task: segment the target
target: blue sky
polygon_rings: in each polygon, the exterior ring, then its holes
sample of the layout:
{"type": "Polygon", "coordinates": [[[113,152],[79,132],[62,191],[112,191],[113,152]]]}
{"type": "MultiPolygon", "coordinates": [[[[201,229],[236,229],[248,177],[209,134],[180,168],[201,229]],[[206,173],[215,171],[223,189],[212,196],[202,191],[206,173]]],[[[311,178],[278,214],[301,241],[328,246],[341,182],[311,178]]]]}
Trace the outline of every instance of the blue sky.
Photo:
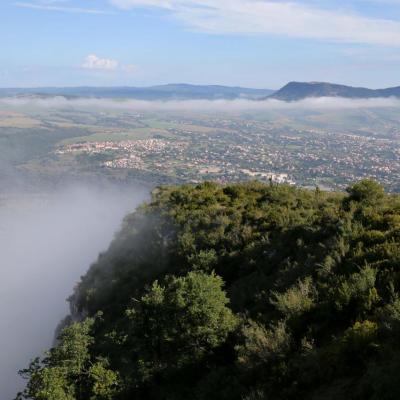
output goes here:
{"type": "Polygon", "coordinates": [[[400,86],[400,0],[147,0],[0,0],[0,87],[26,86],[125,85],[140,86],[176,82],[235,85],[254,87],[278,88],[290,80],[310,81],[315,80],[373,87],[400,86]]]}

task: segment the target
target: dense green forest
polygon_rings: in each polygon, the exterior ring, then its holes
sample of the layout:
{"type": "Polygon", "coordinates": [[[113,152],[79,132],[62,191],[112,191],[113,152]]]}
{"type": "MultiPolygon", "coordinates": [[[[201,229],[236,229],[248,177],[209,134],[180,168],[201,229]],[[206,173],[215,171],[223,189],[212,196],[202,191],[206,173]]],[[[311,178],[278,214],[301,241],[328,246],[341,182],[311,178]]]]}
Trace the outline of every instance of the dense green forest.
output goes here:
{"type": "Polygon", "coordinates": [[[45,400],[105,400],[160,399],[170,400],[343,399],[399,399],[400,392],[400,196],[387,194],[378,183],[366,180],[355,184],[344,193],[313,191],[283,185],[252,183],[229,185],[204,183],[197,186],[161,187],[154,191],[150,202],[125,218],[122,228],[108,249],[81,279],[70,299],[71,314],[63,323],[56,346],[20,373],[27,379],[26,389],[17,398],[45,400]]]}

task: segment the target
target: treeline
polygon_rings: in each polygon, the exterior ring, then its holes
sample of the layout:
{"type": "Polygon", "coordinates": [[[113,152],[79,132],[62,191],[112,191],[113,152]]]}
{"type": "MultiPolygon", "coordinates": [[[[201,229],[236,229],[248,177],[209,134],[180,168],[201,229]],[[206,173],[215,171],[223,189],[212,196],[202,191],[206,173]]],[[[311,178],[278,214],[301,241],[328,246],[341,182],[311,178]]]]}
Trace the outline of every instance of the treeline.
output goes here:
{"type": "Polygon", "coordinates": [[[229,185],[206,183],[197,186],[163,187],[154,191],[151,202],[125,218],[122,228],[109,248],[82,278],[70,299],[71,313],[59,335],[58,344],[43,357],[35,360],[21,373],[27,380],[26,389],[17,398],[45,400],[118,400],[147,399],[164,400],[349,399],[399,399],[400,392],[400,196],[385,194],[380,184],[365,180],[350,187],[346,194],[311,191],[283,185],[252,183],[229,185]]]}

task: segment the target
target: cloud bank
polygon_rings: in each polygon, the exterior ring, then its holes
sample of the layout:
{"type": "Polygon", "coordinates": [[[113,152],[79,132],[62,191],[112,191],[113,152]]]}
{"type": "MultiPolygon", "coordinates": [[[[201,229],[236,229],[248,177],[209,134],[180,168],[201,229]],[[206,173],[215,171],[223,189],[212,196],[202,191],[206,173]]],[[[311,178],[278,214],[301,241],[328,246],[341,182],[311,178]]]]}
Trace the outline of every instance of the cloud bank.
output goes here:
{"type": "MultiPolygon", "coordinates": [[[[74,285],[96,259],[99,253],[107,248],[124,215],[131,210],[148,195],[142,187],[124,191],[114,187],[100,189],[86,186],[66,187],[57,193],[42,196],[37,198],[28,196],[25,205],[11,199],[9,206],[3,204],[0,208],[0,262],[2,267],[0,285],[0,316],[2,323],[0,334],[1,347],[0,368],[0,398],[5,400],[14,398],[22,383],[17,374],[18,370],[26,367],[31,359],[39,355],[52,344],[54,331],[60,320],[69,312],[65,299],[72,293],[74,285]]],[[[24,195],[19,195],[18,200],[24,199],[24,195]]]]}
{"type": "Polygon", "coordinates": [[[353,99],[334,97],[310,98],[294,102],[288,102],[272,99],[260,101],[242,99],[234,100],[193,100],[153,101],[131,100],[121,100],[86,98],[72,99],[61,97],[42,98],[31,97],[27,98],[0,98],[0,105],[17,107],[22,106],[29,106],[45,108],[68,108],[79,109],[86,108],[109,109],[133,111],[170,111],[229,112],[252,111],[287,110],[292,110],[301,109],[306,110],[349,109],[400,108],[400,98],[387,98],[353,99]]]}

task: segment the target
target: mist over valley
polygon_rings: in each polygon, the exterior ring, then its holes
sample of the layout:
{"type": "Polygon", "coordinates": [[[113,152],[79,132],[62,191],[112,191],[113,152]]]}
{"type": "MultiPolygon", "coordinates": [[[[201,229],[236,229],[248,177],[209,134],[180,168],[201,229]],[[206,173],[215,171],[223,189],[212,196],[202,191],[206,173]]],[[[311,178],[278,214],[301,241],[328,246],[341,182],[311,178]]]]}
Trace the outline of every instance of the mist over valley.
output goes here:
{"type": "Polygon", "coordinates": [[[120,228],[124,215],[131,211],[148,196],[148,190],[140,186],[125,187],[109,186],[97,187],[93,185],[75,183],[52,191],[36,188],[35,192],[19,190],[17,194],[5,196],[6,188],[2,185],[2,198],[0,210],[0,246],[2,273],[0,285],[0,315],[3,322],[0,337],[2,348],[0,366],[0,397],[6,399],[14,398],[17,392],[22,389],[23,383],[17,374],[18,370],[25,368],[29,361],[51,346],[54,340],[55,329],[60,321],[68,314],[69,310],[66,302],[79,278],[98,257],[99,252],[106,250],[114,234],[120,228]]]}

